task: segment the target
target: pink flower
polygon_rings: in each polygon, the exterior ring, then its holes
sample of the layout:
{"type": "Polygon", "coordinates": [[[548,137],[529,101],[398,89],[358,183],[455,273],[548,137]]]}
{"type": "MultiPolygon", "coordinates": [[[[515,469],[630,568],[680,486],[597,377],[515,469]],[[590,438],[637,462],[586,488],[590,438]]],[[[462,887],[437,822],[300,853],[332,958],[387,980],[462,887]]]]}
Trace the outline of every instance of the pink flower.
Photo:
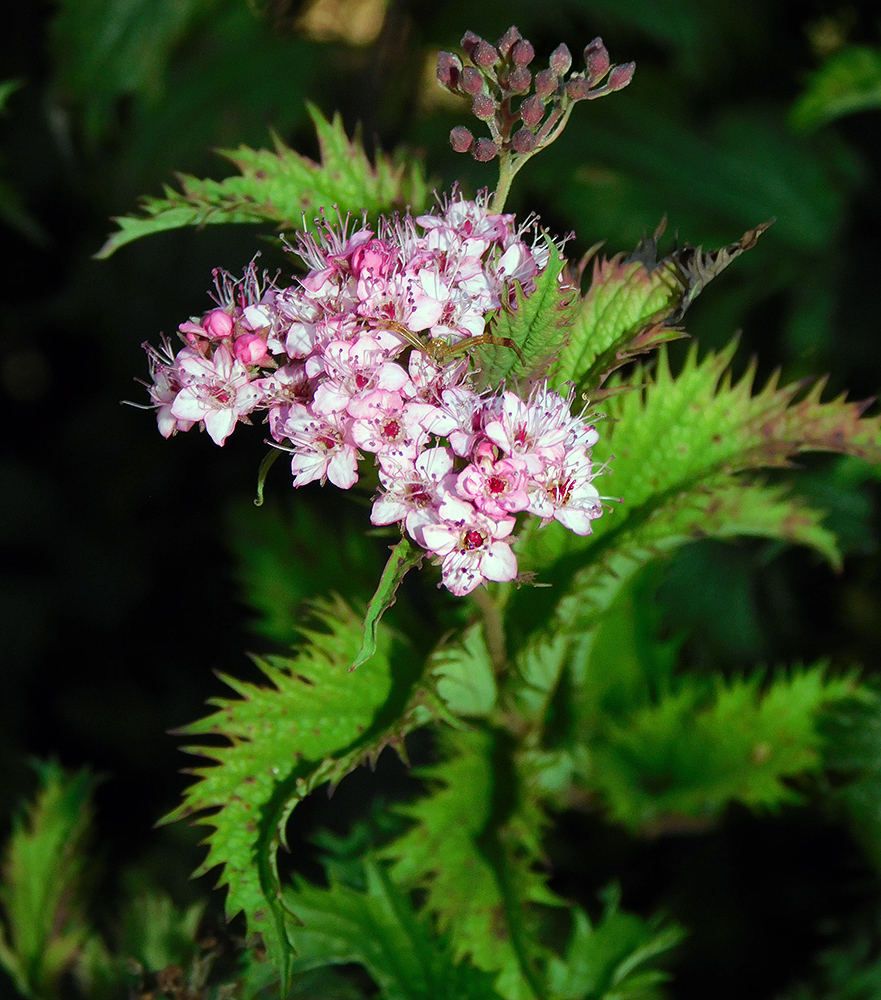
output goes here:
{"type": "Polygon", "coordinates": [[[525,509],[529,504],[529,497],[525,488],[526,464],[522,459],[501,459],[496,462],[493,447],[489,442],[484,442],[476,448],[475,460],[457,476],[456,489],[460,495],[473,503],[476,508],[493,517],[505,517],[512,513],[525,509]]]}
{"type": "Polygon", "coordinates": [[[237,360],[249,367],[263,362],[268,356],[267,344],[258,333],[242,334],[236,338],[233,344],[233,352],[237,360]]]}
{"type": "Polygon", "coordinates": [[[386,279],[400,258],[400,249],[386,240],[372,238],[363,243],[355,249],[351,256],[350,263],[352,274],[357,279],[386,279]]]}
{"type": "Polygon", "coordinates": [[[407,531],[419,544],[424,544],[421,530],[424,525],[437,520],[437,509],[444,498],[452,489],[455,483],[453,471],[453,456],[449,449],[440,446],[423,450],[413,463],[403,460],[386,462],[379,472],[380,481],[387,490],[374,501],[371,516],[372,523],[382,525],[404,520],[407,531]]]}
{"type": "Polygon", "coordinates": [[[357,466],[358,454],[351,433],[352,420],[344,414],[317,415],[304,405],[295,403],[281,408],[275,421],[273,436],[278,440],[289,439],[293,446],[292,472],[294,476],[294,486],[298,487],[318,479],[323,483],[327,479],[341,489],[350,489],[358,480],[357,466]]]}
{"type": "Polygon", "coordinates": [[[168,438],[179,431],[185,432],[192,428],[197,421],[177,418],[172,412],[172,406],[182,386],[180,374],[177,370],[176,363],[171,351],[171,345],[164,339],[161,353],[148,344],[143,345],[148,355],[151,376],[154,383],[148,387],[150,398],[157,411],[157,420],[158,428],[163,437],[168,438]]]}
{"type": "Polygon", "coordinates": [[[498,412],[485,426],[485,435],[509,456],[523,458],[531,475],[540,472],[547,461],[559,461],[563,457],[570,437],[584,429],[583,422],[571,416],[569,410],[571,399],[562,397],[548,388],[546,383],[540,383],[531,393],[526,403],[512,392],[504,391],[498,412]]]}
{"type": "Polygon", "coordinates": [[[412,306],[406,313],[404,323],[411,330],[415,332],[423,331],[438,324],[444,312],[445,305],[450,297],[450,290],[434,269],[423,268],[419,273],[418,282],[411,286],[409,298],[412,306]]]}
{"type": "Polygon", "coordinates": [[[297,253],[309,269],[309,274],[302,280],[303,287],[310,291],[320,292],[327,282],[338,284],[351,269],[350,263],[359,248],[371,241],[374,233],[366,227],[347,235],[348,219],[342,221],[338,231],[328,222],[323,220],[317,237],[307,233],[298,235],[298,248],[297,253]]]}
{"type": "Polygon", "coordinates": [[[183,333],[191,344],[195,343],[194,337],[201,337],[210,340],[219,340],[231,336],[233,329],[233,319],[224,309],[215,309],[206,314],[201,323],[191,320],[180,324],[178,328],[179,332],[183,333]]]}
{"type": "Polygon", "coordinates": [[[391,392],[402,390],[406,392],[410,385],[409,375],[400,365],[390,360],[378,341],[374,337],[363,336],[355,341],[334,341],[326,346],[321,357],[311,357],[307,363],[307,370],[313,377],[323,372],[328,378],[317,387],[315,395],[315,411],[324,413],[344,411],[354,399],[365,396],[377,388],[391,392]]]}
{"type": "MultiPolygon", "coordinates": [[[[415,390],[415,395],[422,400],[439,407],[443,406],[443,390],[460,386],[466,376],[468,368],[468,358],[464,354],[453,363],[438,365],[424,352],[415,350],[409,355],[408,368],[411,382],[415,390]]],[[[450,422],[450,430],[455,425],[452,416],[450,422]]]]}
{"type": "Polygon", "coordinates": [[[550,255],[533,219],[517,229],[513,215],[491,215],[486,194],[470,201],[457,193],[431,214],[381,219],[374,233],[364,222],[350,234],[350,219],[318,224],[318,236],[300,235],[297,252],[307,272],[287,289],[250,264],[241,279],[215,270],[216,308],[178,328],[190,345],[174,357],[166,341],[162,352],[149,349],[152,383],[148,387],[161,434],[167,437],[200,422],[218,445],[256,409],[268,410],[269,432],[281,448],[290,452],[295,487],[317,480],[348,489],[358,481],[358,463],[364,452],[375,455],[381,488],[373,503],[371,522],[380,525],[402,522],[407,533],[442,562],[443,585],[459,596],[487,581],[514,580],[518,567],[509,539],[520,511],[558,521],[580,534],[590,533],[592,520],[602,513],[589,452],[598,436],[582,415],[572,416],[573,390],[561,396],[540,382],[525,401],[513,392],[474,393],[469,380],[476,363],[466,346],[485,332],[488,313],[513,308],[515,284],[528,294],[550,255]],[[457,353],[435,350],[429,340],[464,346],[457,353]]]}
{"type": "Polygon", "coordinates": [[[499,397],[482,398],[470,389],[460,386],[442,391],[443,409],[448,418],[449,426],[441,432],[448,435],[451,447],[456,454],[464,458],[469,457],[476,446],[485,436],[485,427],[488,421],[493,419],[499,406],[499,397]]]}
{"type": "Polygon", "coordinates": [[[209,435],[215,443],[222,446],[238,421],[244,419],[260,402],[260,390],[252,384],[247,368],[233,356],[227,347],[221,343],[210,360],[190,349],[181,350],[177,360],[184,384],[172,404],[171,413],[176,418],[192,421],[202,421],[209,435]]]}
{"type": "Polygon", "coordinates": [[[532,280],[539,269],[538,265],[529,249],[524,243],[517,241],[508,247],[496,263],[495,268],[496,274],[499,281],[512,283],[516,281],[522,285],[529,283],[534,287],[532,280]]]}
{"type": "Polygon", "coordinates": [[[602,514],[603,508],[598,492],[591,482],[595,475],[592,462],[584,450],[567,454],[560,462],[548,465],[544,472],[534,477],[535,490],[531,492],[528,511],[542,518],[544,525],[555,519],[577,535],[589,535],[592,530],[591,521],[602,514]]]}
{"type": "Polygon", "coordinates": [[[307,357],[314,349],[318,336],[318,324],[324,314],[320,306],[306,298],[298,289],[289,288],[280,291],[276,299],[278,314],[278,331],[268,339],[269,348],[279,353],[283,350],[292,359],[307,357]]]}
{"type": "Polygon", "coordinates": [[[274,303],[260,303],[246,306],[242,312],[240,323],[243,328],[252,332],[267,332],[273,327],[274,303]]]}
{"type": "Polygon", "coordinates": [[[436,411],[430,404],[405,402],[400,393],[377,390],[366,395],[352,400],[347,411],[355,420],[352,430],[353,439],[359,447],[383,457],[388,455],[394,461],[413,460],[427,442],[430,434],[430,422],[436,411]]]}
{"type": "Polygon", "coordinates": [[[436,243],[446,249],[466,242],[470,253],[481,256],[493,242],[503,241],[512,232],[514,215],[492,215],[487,212],[488,195],[484,194],[473,201],[457,196],[449,199],[441,215],[429,214],[418,217],[416,221],[430,233],[436,243]]]}
{"type": "Polygon", "coordinates": [[[515,519],[511,517],[497,521],[478,512],[469,504],[451,498],[442,502],[439,513],[442,520],[427,524],[421,529],[426,548],[442,558],[443,584],[456,596],[465,596],[485,580],[506,581],[514,579],[517,573],[517,562],[509,544],[503,541],[513,530],[515,519]]]}

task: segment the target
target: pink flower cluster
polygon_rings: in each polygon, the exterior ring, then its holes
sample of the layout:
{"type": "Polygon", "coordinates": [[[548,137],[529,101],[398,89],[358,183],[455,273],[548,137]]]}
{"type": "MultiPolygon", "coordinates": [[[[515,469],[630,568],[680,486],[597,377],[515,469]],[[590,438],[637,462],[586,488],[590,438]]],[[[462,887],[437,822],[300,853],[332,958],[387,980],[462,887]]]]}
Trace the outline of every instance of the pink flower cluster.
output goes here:
{"type": "Polygon", "coordinates": [[[374,454],[381,486],[370,519],[379,526],[401,521],[409,536],[441,561],[444,585],[456,595],[468,594],[484,580],[504,581],[516,578],[518,568],[510,543],[518,512],[534,513],[545,523],[555,519],[578,534],[589,534],[592,520],[603,512],[589,451],[597,439],[595,428],[571,413],[572,402],[538,382],[524,401],[513,391],[479,395],[469,384],[468,342],[485,343],[487,314],[515,307],[515,281],[529,294],[548,257],[545,243],[523,241],[530,228],[515,230],[513,215],[489,215],[485,202],[453,198],[434,215],[381,221],[377,229],[324,226],[318,238],[301,235],[297,253],[307,268],[306,275],[289,288],[260,280],[253,263],[239,282],[218,271],[215,309],[178,327],[185,346],[175,354],[167,340],[160,351],[146,345],[151,364],[150,393],[161,433],[166,437],[200,424],[219,446],[253,412],[268,411],[268,429],[277,446],[290,452],[295,487],[320,479],[347,490],[358,481],[361,453],[374,454]]]}

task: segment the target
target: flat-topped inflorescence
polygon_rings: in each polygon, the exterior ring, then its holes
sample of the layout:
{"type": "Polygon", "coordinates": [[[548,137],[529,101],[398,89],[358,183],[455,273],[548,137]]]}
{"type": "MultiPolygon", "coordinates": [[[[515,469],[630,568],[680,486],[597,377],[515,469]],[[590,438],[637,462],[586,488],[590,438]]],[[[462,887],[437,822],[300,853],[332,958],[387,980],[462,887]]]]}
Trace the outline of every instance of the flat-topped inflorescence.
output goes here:
{"type": "Polygon", "coordinates": [[[161,433],[167,437],[200,424],[218,445],[256,413],[264,412],[274,446],[290,453],[294,486],[328,480],[344,490],[355,486],[363,454],[373,454],[381,487],[370,518],[378,526],[400,522],[411,538],[441,560],[444,584],[455,594],[467,594],[484,580],[514,580],[518,567],[509,543],[519,512],[526,512],[586,535],[602,510],[589,450],[597,438],[594,428],[571,412],[573,399],[549,390],[543,380],[521,388],[526,398],[501,385],[479,394],[471,385],[472,347],[487,342],[492,315],[517,309],[517,289],[528,296],[548,262],[549,246],[533,225],[517,228],[513,216],[489,213],[485,197],[474,201],[455,196],[430,215],[382,219],[375,231],[364,223],[350,231],[351,220],[323,224],[318,236],[300,235],[295,251],[308,271],[287,288],[259,274],[253,261],[241,280],[216,271],[215,308],[178,326],[184,346],[176,353],[167,339],[159,351],[147,345],[152,377],[149,389],[161,433]]]}

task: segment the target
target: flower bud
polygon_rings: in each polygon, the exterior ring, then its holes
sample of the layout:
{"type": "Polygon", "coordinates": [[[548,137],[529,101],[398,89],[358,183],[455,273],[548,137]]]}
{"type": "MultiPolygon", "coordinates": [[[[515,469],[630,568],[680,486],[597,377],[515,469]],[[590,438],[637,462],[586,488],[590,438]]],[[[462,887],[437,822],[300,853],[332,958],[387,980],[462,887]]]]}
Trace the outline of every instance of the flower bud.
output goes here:
{"type": "Polygon", "coordinates": [[[520,106],[520,115],[523,122],[527,127],[532,128],[536,127],[539,123],[544,113],[545,107],[544,103],[537,95],[533,95],[522,102],[520,106]]]}
{"type": "Polygon", "coordinates": [[[517,66],[528,66],[533,60],[535,55],[534,48],[530,42],[526,40],[519,40],[513,47],[511,54],[512,63],[517,66]]]}
{"type": "Polygon", "coordinates": [[[521,36],[518,30],[515,26],[511,26],[498,41],[497,48],[503,58],[507,57],[513,46],[520,41],[521,36]]]}
{"type": "Polygon", "coordinates": [[[452,53],[442,51],[438,53],[437,68],[437,77],[440,85],[447,89],[454,90],[458,88],[463,65],[460,58],[456,55],[452,53]]]}
{"type": "Polygon", "coordinates": [[[528,93],[531,85],[532,75],[528,69],[524,66],[517,66],[509,73],[508,82],[510,92],[514,94],[521,94],[528,93]]]}
{"type": "Polygon", "coordinates": [[[476,47],[471,57],[475,65],[482,68],[490,68],[499,60],[499,54],[495,47],[484,40],[481,40],[476,47]]]}
{"type": "Polygon", "coordinates": [[[204,317],[202,325],[206,335],[212,339],[218,339],[230,336],[233,329],[233,320],[223,309],[213,309],[204,317]]]}
{"type": "Polygon", "coordinates": [[[233,355],[245,365],[251,365],[258,364],[266,358],[269,352],[266,343],[257,333],[240,335],[233,343],[233,355]]]}
{"type": "Polygon", "coordinates": [[[476,94],[472,100],[472,112],[480,121],[488,121],[493,118],[496,112],[496,105],[492,98],[485,94],[476,94]]]}
{"type": "Polygon", "coordinates": [[[535,135],[527,128],[521,128],[512,136],[511,145],[515,152],[522,153],[530,153],[535,149],[537,142],[535,135]]]}
{"type": "Polygon", "coordinates": [[[473,67],[469,66],[462,70],[460,81],[460,89],[466,93],[472,95],[481,93],[483,89],[483,77],[479,70],[473,67]]]}
{"type": "Polygon", "coordinates": [[[624,88],[631,82],[635,69],[635,62],[628,62],[630,63],[614,67],[611,72],[606,86],[610,92],[619,90],[624,88]]]}
{"type": "Polygon", "coordinates": [[[549,63],[551,69],[555,72],[557,76],[562,76],[568,72],[572,64],[572,59],[571,52],[565,44],[561,43],[554,51],[551,55],[549,63]]]}
{"type": "Polygon", "coordinates": [[[474,140],[471,132],[465,126],[456,126],[451,130],[450,137],[450,142],[453,150],[460,153],[464,153],[470,150],[474,140]]]}
{"type": "Polygon", "coordinates": [[[576,75],[569,80],[566,84],[566,95],[573,101],[578,101],[587,98],[589,94],[589,83],[582,75],[576,75]]]}
{"type": "Polygon", "coordinates": [[[599,36],[593,40],[584,50],[584,58],[586,66],[588,80],[593,83],[605,76],[610,66],[610,61],[607,50],[599,36]]]}
{"type": "Polygon", "coordinates": [[[551,69],[543,70],[536,74],[535,79],[535,95],[544,101],[555,93],[558,83],[558,77],[551,69]]]}
{"type": "Polygon", "coordinates": [[[475,160],[479,162],[487,162],[495,158],[498,153],[498,149],[491,139],[480,138],[475,146],[472,155],[475,160]]]}
{"type": "Polygon", "coordinates": [[[470,31],[467,30],[461,41],[461,46],[467,56],[473,60],[473,54],[478,44],[482,41],[481,37],[470,31]]]}

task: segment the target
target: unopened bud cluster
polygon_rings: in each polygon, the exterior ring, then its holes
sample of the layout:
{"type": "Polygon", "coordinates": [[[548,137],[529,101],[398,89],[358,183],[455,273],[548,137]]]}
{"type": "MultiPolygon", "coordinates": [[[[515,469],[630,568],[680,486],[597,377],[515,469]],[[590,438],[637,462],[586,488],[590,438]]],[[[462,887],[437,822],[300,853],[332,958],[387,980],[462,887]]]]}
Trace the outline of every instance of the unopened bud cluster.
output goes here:
{"type": "Polygon", "coordinates": [[[585,70],[571,73],[572,57],[567,45],[561,44],[551,55],[548,68],[535,73],[529,68],[535,56],[533,45],[512,26],[494,46],[470,31],[461,39],[465,60],[453,53],[439,52],[437,73],[440,84],[454,94],[470,97],[472,113],[489,127],[491,138],[475,138],[468,128],[459,125],[451,131],[450,141],[455,152],[470,153],[477,161],[488,161],[502,154],[531,155],[554,140],[563,126],[574,103],[607,95],[628,85],[633,75],[635,63],[612,66],[607,51],[599,37],[584,49],[585,70]]]}

